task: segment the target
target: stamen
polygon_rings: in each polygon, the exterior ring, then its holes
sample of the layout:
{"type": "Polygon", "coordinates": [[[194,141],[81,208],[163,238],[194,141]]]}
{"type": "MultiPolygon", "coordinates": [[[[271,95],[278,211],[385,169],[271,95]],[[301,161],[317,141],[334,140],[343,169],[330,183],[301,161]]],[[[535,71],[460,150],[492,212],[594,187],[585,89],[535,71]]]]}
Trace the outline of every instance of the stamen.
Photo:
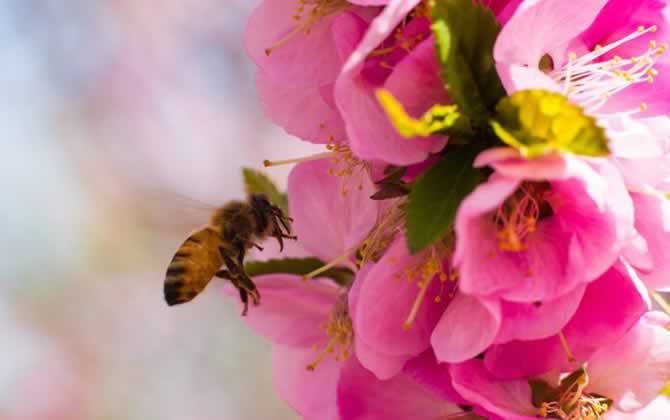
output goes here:
{"type": "Polygon", "coordinates": [[[352,321],[349,315],[347,299],[346,293],[340,296],[334,307],[327,322],[322,327],[327,335],[330,339],[324,348],[319,353],[314,361],[305,367],[308,371],[314,371],[319,363],[324,360],[327,356],[332,355],[336,361],[346,360],[348,358],[353,342],[354,335],[352,321]]]}
{"type": "Polygon", "coordinates": [[[497,210],[494,215],[494,222],[498,228],[497,233],[498,245],[501,250],[511,252],[521,252],[527,249],[526,241],[529,236],[534,233],[541,215],[542,206],[545,202],[544,196],[547,191],[548,187],[541,184],[537,184],[528,183],[522,185],[517,192],[505,201],[497,210]]]}
{"type": "Polygon", "coordinates": [[[321,267],[303,276],[303,282],[314,278],[332,268],[338,265],[347,261],[350,257],[356,253],[358,247],[353,247],[342,254],[321,267]]]}
{"type": "Polygon", "coordinates": [[[335,154],[332,152],[326,152],[304,157],[281,160],[276,161],[264,160],[262,164],[266,167],[278,166],[297,163],[308,161],[325,159],[326,158],[333,157],[335,154]]]}
{"type": "Polygon", "coordinates": [[[607,398],[599,395],[584,393],[589,383],[589,377],[585,370],[560,396],[558,401],[553,401],[543,402],[538,410],[538,416],[544,418],[557,418],[563,420],[600,420],[609,409],[611,400],[607,398]]]}
{"type": "Polygon", "coordinates": [[[268,57],[273,51],[283,46],[302,32],[305,35],[309,35],[314,24],[315,24],[325,17],[329,16],[349,8],[350,4],[344,0],[299,0],[293,17],[298,23],[298,25],[281,38],[270,47],[265,49],[265,53],[268,57]],[[305,9],[311,7],[306,13],[305,9]]]}
{"type": "MultiPolygon", "coordinates": [[[[358,266],[361,267],[369,261],[377,261],[391,244],[397,233],[402,231],[405,221],[405,213],[401,205],[387,208],[382,213],[377,223],[368,236],[363,242],[358,250],[359,259],[358,266]]],[[[391,262],[395,262],[395,258],[391,257],[391,262]]]]}
{"type": "MultiPolygon", "coordinates": [[[[440,249],[433,247],[420,263],[413,267],[406,267],[404,273],[407,281],[412,283],[417,279],[416,283],[419,288],[419,292],[413,304],[409,314],[406,320],[403,324],[403,328],[407,330],[411,328],[426,295],[428,288],[435,277],[439,278],[441,282],[445,281],[449,278],[444,269],[443,260],[446,253],[446,249],[440,249]]],[[[439,294],[440,298],[435,297],[434,302],[438,303],[442,300],[439,294]]]]}
{"type": "Polygon", "coordinates": [[[570,348],[564,335],[563,332],[559,332],[559,337],[561,344],[561,345],[567,357],[568,362],[573,364],[576,360],[576,359],[570,348]]]}
{"type": "Polygon", "coordinates": [[[669,315],[670,315],[670,304],[668,304],[665,300],[658,292],[651,290],[649,292],[652,297],[663,310],[665,312],[669,315]]]}
{"type": "MultiPolygon", "coordinates": [[[[605,61],[598,61],[602,56],[627,43],[642,36],[656,31],[656,26],[649,27],[639,27],[636,31],[617,41],[604,46],[596,45],[593,51],[578,58],[575,53],[569,53],[567,63],[564,68],[553,71],[549,74],[555,81],[563,85],[563,92],[572,100],[585,108],[588,112],[593,113],[603,106],[611,96],[636,83],[653,83],[654,79],[658,73],[654,66],[660,55],[664,53],[667,48],[666,44],[660,45],[654,40],[650,41],[646,52],[639,56],[624,58],[617,56],[605,61]]],[[[623,112],[623,114],[632,114],[646,110],[648,106],[644,104],[637,109],[623,112]]]]}

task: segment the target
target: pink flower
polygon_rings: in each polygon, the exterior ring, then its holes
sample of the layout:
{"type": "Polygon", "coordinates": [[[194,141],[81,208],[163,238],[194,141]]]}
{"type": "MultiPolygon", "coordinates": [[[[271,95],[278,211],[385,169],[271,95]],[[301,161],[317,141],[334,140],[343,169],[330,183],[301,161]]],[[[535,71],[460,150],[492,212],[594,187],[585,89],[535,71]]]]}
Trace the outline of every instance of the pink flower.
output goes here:
{"type": "Polygon", "coordinates": [[[492,374],[501,378],[516,378],[538,376],[555,369],[563,371],[573,369],[581,362],[589,360],[595,352],[602,348],[611,346],[625,334],[649,308],[650,304],[644,287],[621,264],[617,264],[598,279],[588,285],[576,311],[569,321],[560,330],[562,336],[557,333],[544,339],[522,341],[518,340],[503,344],[494,345],[487,350],[485,357],[485,365],[492,374]],[[566,353],[570,354],[576,362],[569,361],[566,353]]]}
{"type": "Polygon", "coordinates": [[[537,302],[555,299],[569,292],[582,283],[594,280],[606,271],[616,260],[632,235],[633,210],[630,198],[617,171],[605,162],[591,165],[570,156],[551,156],[529,161],[520,158],[516,150],[506,149],[488,149],[478,157],[475,166],[490,165],[497,171],[462,202],[456,217],[455,228],[457,239],[454,259],[459,269],[459,288],[465,294],[481,296],[495,296],[514,302],[537,302]]]}
{"type": "Polygon", "coordinates": [[[407,361],[420,354],[430,347],[430,338],[433,330],[443,313],[454,291],[454,282],[448,280],[449,264],[440,257],[433,257],[429,252],[416,255],[409,255],[404,236],[398,235],[380,260],[376,263],[368,265],[357,277],[349,296],[350,306],[356,334],[356,351],[362,364],[381,379],[388,379],[400,372],[407,361]]]}
{"type": "Polygon", "coordinates": [[[653,0],[596,0],[570,4],[560,0],[539,0],[521,5],[502,29],[495,46],[494,53],[500,75],[508,92],[529,88],[543,88],[562,92],[589,112],[603,118],[638,111],[637,117],[664,114],[670,107],[668,97],[669,79],[663,75],[666,70],[663,53],[668,46],[655,41],[667,39],[667,23],[664,15],[665,1],[653,0]]]}
{"type": "MultiPolygon", "coordinates": [[[[420,357],[410,363],[406,371],[397,375],[391,379],[383,381],[378,379],[371,373],[355,362],[349,363],[342,371],[337,392],[337,401],[341,420],[403,420],[407,419],[428,420],[447,418],[451,415],[463,414],[463,410],[456,405],[460,397],[455,394],[453,396],[456,400],[445,398],[445,393],[436,393],[414,380],[415,370],[427,370],[421,366],[427,363],[420,357]]],[[[450,381],[447,371],[446,383],[450,381]]]]}
{"type": "MultiPolygon", "coordinates": [[[[379,16],[374,19],[357,47],[346,62],[335,84],[335,102],[345,122],[347,135],[351,149],[360,159],[377,160],[395,164],[410,164],[423,161],[430,153],[440,151],[447,140],[438,136],[426,139],[405,139],[396,132],[378,102],[374,93],[376,89],[383,88],[391,92],[407,109],[412,116],[418,116],[436,103],[448,103],[447,97],[439,73],[439,69],[434,50],[434,41],[429,27],[430,21],[416,12],[414,16],[409,14],[419,4],[419,0],[391,0],[379,16]]],[[[365,22],[360,19],[357,27],[364,28],[365,22]]]]}
{"type": "Polygon", "coordinates": [[[333,86],[344,62],[362,35],[356,31],[365,31],[365,23],[359,28],[351,24],[368,21],[379,9],[375,7],[358,7],[384,3],[380,1],[315,0],[307,2],[299,2],[295,0],[264,0],[249,19],[245,36],[246,49],[258,68],[257,85],[265,111],[271,120],[286,129],[289,133],[311,142],[326,143],[334,139],[338,141],[345,139],[344,125],[333,101],[333,86]]]}
{"type": "Polygon", "coordinates": [[[670,287],[670,262],[667,257],[670,253],[670,202],[668,198],[655,191],[631,193],[635,210],[635,223],[636,235],[624,254],[627,260],[637,271],[643,282],[651,289],[664,289],[670,287]]]}
{"type": "MultiPolygon", "coordinates": [[[[559,410],[565,410],[568,401],[587,418],[587,414],[623,411],[630,412],[642,408],[658,396],[670,377],[670,333],[666,328],[670,321],[667,316],[657,313],[648,313],[632,329],[611,345],[602,347],[591,356],[585,366],[585,374],[575,384],[553,400],[537,401],[533,404],[532,392],[527,379],[500,379],[489,372],[481,360],[472,360],[459,365],[453,365],[450,370],[455,388],[463,397],[489,411],[509,420],[533,419],[537,416],[559,415],[559,410]],[[613,401],[614,405],[610,406],[606,399],[613,401]]],[[[554,386],[551,376],[541,378],[554,386]]]]}

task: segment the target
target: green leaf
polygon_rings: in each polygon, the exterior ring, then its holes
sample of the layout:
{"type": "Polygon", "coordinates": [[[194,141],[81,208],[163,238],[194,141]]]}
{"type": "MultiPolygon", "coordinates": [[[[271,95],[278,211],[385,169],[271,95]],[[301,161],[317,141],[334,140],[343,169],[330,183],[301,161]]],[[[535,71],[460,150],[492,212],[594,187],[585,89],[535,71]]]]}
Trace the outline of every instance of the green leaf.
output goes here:
{"type": "Polygon", "coordinates": [[[413,254],[417,252],[443,237],[452,227],[456,212],[461,202],[483,179],[482,173],[478,169],[471,167],[475,156],[473,151],[462,148],[453,149],[447,148],[447,152],[440,161],[425,172],[416,180],[410,193],[407,211],[407,233],[408,247],[413,254]]]}
{"type": "Polygon", "coordinates": [[[288,199],[286,194],[281,192],[270,178],[262,172],[251,168],[242,168],[243,174],[245,189],[248,194],[255,193],[264,193],[271,202],[281,208],[285,214],[288,214],[288,199]]]}
{"type": "Polygon", "coordinates": [[[505,92],[496,70],[493,55],[493,47],[500,28],[491,10],[472,0],[431,0],[432,30],[435,36],[438,60],[441,66],[441,75],[450,97],[463,113],[479,126],[485,126],[497,102],[504,96],[505,92]]]}
{"type": "Polygon", "coordinates": [[[427,137],[439,133],[444,133],[448,128],[452,127],[461,116],[457,111],[457,107],[452,105],[442,105],[438,104],[434,105],[419,118],[415,119],[408,114],[403,106],[389,91],[382,89],[377,89],[376,94],[379,102],[386,112],[391,122],[400,135],[407,138],[420,137],[427,137]]]}
{"type": "Polygon", "coordinates": [[[496,118],[490,122],[494,131],[503,142],[519,150],[525,158],[535,158],[557,151],[564,151],[579,155],[596,157],[609,155],[610,151],[604,129],[598,126],[595,119],[584,114],[582,108],[570,102],[564,95],[543,90],[523,90],[501,100],[496,108],[497,112],[496,118]]]}
{"type": "Polygon", "coordinates": [[[410,187],[406,184],[402,183],[390,183],[382,186],[377,192],[370,196],[370,199],[375,200],[383,200],[400,197],[408,195],[410,191],[410,187]]]}
{"type": "MultiPolygon", "coordinates": [[[[316,258],[285,258],[283,259],[273,259],[266,261],[251,261],[245,263],[245,270],[248,275],[253,276],[282,273],[304,276],[326,265],[320,260],[316,258]]],[[[353,272],[347,268],[339,267],[335,267],[327,270],[317,277],[327,277],[344,286],[350,285],[353,280],[353,272]]]]}

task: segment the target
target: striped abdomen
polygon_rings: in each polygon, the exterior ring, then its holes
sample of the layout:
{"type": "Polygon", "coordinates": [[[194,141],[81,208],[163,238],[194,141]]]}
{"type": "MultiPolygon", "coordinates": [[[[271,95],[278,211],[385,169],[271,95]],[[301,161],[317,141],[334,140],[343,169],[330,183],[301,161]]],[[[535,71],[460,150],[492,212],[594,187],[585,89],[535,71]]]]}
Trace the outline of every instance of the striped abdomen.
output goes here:
{"type": "Polygon", "coordinates": [[[222,241],[218,233],[210,227],[206,227],[187,238],[177,251],[168,267],[164,287],[165,300],[170,306],[190,301],[202,291],[224,263],[219,252],[222,241]]]}

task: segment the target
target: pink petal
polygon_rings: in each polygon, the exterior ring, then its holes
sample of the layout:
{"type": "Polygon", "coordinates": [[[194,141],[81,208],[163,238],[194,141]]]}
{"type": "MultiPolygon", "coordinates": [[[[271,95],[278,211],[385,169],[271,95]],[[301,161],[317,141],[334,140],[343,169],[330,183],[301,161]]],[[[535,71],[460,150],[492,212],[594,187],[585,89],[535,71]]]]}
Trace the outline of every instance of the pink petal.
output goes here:
{"type": "Polygon", "coordinates": [[[381,352],[365,343],[360,337],[356,337],[355,344],[355,350],[356,356],[362,365],[376,376],[379,380],[387,380],[392,378],[403,370],[404,365],[411,356],[407,355],[394,355],[381,352]]]}
{"type": "MultiPolygon", "coordinates": [[[[254,332],[278,344],[310,348],[315,344],[323,342],[327,337],[320,325],[328,319],[340,292],[328,279],[314,280],[305,283],[300,276],[285,274],[272,274],[254,277],[254,281],[259,289],[262,298],[261,305],[250,307],[247,315],[244,319],[254,332]]],[[[232,293],[233,298],[237,299],[237,290],[232,293]]]]}
{"type": "Polygon", "coordinates": [[[382,41],[386,39],[400,22],[421,0],[389,0],[383,11],[372,23],[368,31],[365,35],[356,51],[352,54],[344,65],[343,72],[348,73],[353,72],[353,68],[359,66],[365,59],[382,41]]]}
{"type": "Polygon", "coordinates": [[[334,138],[338,140],[346,138],[344,124],[337,110],[332,107],[325,101],[319,88],[295,88],[283,83],[274,82],[261,71],[257,75],[257,87],[266,115],[276,124],[282,127],[290,134],[307,141],[322,144],[328,143],[330,138],[334,138]]]}
{"type": "Polygon", "coordinates": [[[501,62],[496,65],[499,76],[507,93],[510,95],[520,90],[531,89],[542,89],[553,92],[562,92],[561,86],[550,77],[538,69],[537,66],[531,67],[515,64],[509,64],[505,62],[501,62]]]}
{"type": "Polygon", "coordinates": [[[590,379],[588,390],[599,393],[613,399],[620,410],[625,411],[633,411],[641,408],[656,398],[666,386],[670,377],[670,331],[666,330],[670,322],[670,318],[663,314],[664,322],[659,323],[658,314],[647,317],[643,317],[637,325],[613,345],[603,347],[597,351],[589,361],[587,367],[590,379]]]}
{"type": "Polygon", "coordinates": [[[435,328],[431,337],[431,342],[436,356],[439,361],[450,363],[458,363],[476,356],[485,350],[493,341],[498,332],[501,321],[501,310],[499,302],[492,300],[478,299],[459,292],[447,308],[447,309],[435,328]]]}
{"type": "Polygon", "coordinates": [[[647,246],[648,254],[652,266],[647,270],[643,266],[639,275],[649,288],[658,289],[670,287],[670,201],[663,196],[643,193],[633,193],[632,196],[636,211],[635,226],[640,235],[644,238],[647,246]]]}
{"type": "MultiPolygon", "coordinates": [[[[248,20],[245,36],[245,46],[248,54],[260,69],[271,80],[289,87],[314,88],[333,83],[347,57],[342,57],[336,45],[332,26],[338,14],[324,17],[310,27],[309,34],[299,32],[284,44],[274,49],[270,55],[266,54],[265,50],[276,45],[282,38],[296,28],[308,15],[298,22],[293,18],[297,5],[296,0],[264,0],[256,9],[248,20]]],[[[360,10],[354,7],[354,13],[360,10]]],[[[364,15],[366,11],[360,11],[364,15]]]]}
{"type": "Polygon", "coordinates": [[[404,420],[408,419],[419,420],[434,420],[452,413],[459,413],[463,411],[456,406],[437,398],[406,375],[401,374],[388,381],[380,381],[362,367],[352,361],[346,365],[341,374],[337,398],[341,420],[404,420]]]}
{"type": "MultiPolygon", "coordinates": [[[[403,165],[415,163],[425,160],[429,153],[440,151],[447,141],[444,137],[419,138],[407,139],[400,136],[390,122],[385,112],[381,107],[375,95],[376,86],[369,83],[360,73],[360,67],[355,67],[350,70],[344,71],[336,83],[335,94],[336,103],[345,121],[351,147],[355,154],[361,158],[371,160],[379,160],[390,163],[403,165]]],[[[446,98],[443,86],[438,76],[437,67],[433,44],[431,37],[420,44],[399,63],[386,81],[386,88],[408,106],[408,110],[417,117],[435,103],[446,103],[446,98]]]]}
{"type": "Polygon", "coordinates": [[[543,54],[549,54],[553,57],[556,67],[561,67],[565,49],[571,40],[589,26],[608,0],[591,0],[582,2],[578,5],[567,3],[563,0],[531,0],[521,4],[514,14],[502,29],[497,39],[494,49],[495,60],[499,63],[518,64],[536,68],[543,54]]]}
{"type": "Polygon", "coordinates": [[[485,362],[488,369],[496,376],[502,378],[515,378],[539,376],[554,369],[569,371],[576,369],[580,362],[586,361],[599,348],[614,344],[647,311],[648,303],[646,294],[634,280],[630,278],[622,266],[617,265],[594,282],[590,283],[575,314],[562,330],[567,342],[578,362],[570,364],[557,336],[531,341],[515,341],[505,344],[492,346],[486,353],[485,362]]]}
{"type": "Polygon", "coordinates": [[[603,113],[629,111],[638,111],[641,104],[646,104],[646,110],[638,113],[636,117],[666,116],[670,110],[670,78],[667,76],[670,71],[670,64],[657,63],[654,67],[660,74],[665,76],[656,78],[653,83],[639,83],[629,86],[623,90],[613,95],[607,101],[598,111],[603,113]]]}
{"type": "Polygon", "coordinates": [[[449,401],[461,405],[468,405],[469,401],[463,398],[454,388],[449,370],[450,365],[445,363],[439,363],[431,349],[427,351],[411,360],[405,365],[404,372],[418,383],[441,399],[449,401]]]}
{"type": "Polygon", "coordinates": [[[538,340],[554,335],[562,329],[574,314],[578,307],[585,290],[586,286],[582,284],[569,293],[551,301],[532,303],[522,303],[502,302],[502,322],[494,343],[499,344],[515,340],[538,340]]]}
{"type": "Polygon", "coordinates": [[[272,353],[272,373],[274,387],[282,398],[299,414],[306,420],[339,420],[336,398],[341,366],[331,358],[326,358],[312,371],[307,370],[306,366],[314,360],[316,354],[309,348],[300,348],[274,345],[272,353]]]}
{"type": "Polygon", "coordinates": [[[482,361],[474,359],[463,363],[451,366],[450,370],[455,388],[464,398],[481,407],[508,420],[530,420],[536,418],[537,410],[532,404],[531,389],[526,379],[514,380],[500,380],[487,371],[482,361]]]}
{"type": "Polygon", "coordinates": [[[368,199],[376,190],[367,173],[362,170],[346,176],[339,177],[327,173],[332,164],[329,158],[315,161],[308,161],[296,165],[289,175],[288,186],[290,214],[295,219],[293,227],[300,243],[314,255],[325,261],[329,261],[360,245],[376,222],[378,209],[378,202],[368,199]],[[343,190],[347,191],[343,197],[343,190]]]}
{"type": "MultiPolygon", "coordinates": [[[[404,274],[405,268],[413,268],[423,261],[424,255],[409,255],[404,237],[400,236],[394,242],[379,262],[372,267],[361,286],[355,310],[354,328],[359,338],[377,351],[393,356],[414,356],[420,354],[429,347],[431,333],[449,300],[445,298],[438,304],[434,300],[440,293],[440,281],[436,276],[432,279],[414,320],[409,329],[404,328],[404,324],[410,314],[420,290],[416,283],[418,279],[413,277],[409,283],[404,274]]],[[[445,296],[449,291],[445,290],[445,296]]]]}
{"type": "Polygon", "coordinates": [[[663,396],[658,396],[649,404],[640,410],[630,413],[625,413],[614,409],[607,413],[607,420],[640,420],[661,419],[665,418],[670,411],[670,398],[663,396]]]}

